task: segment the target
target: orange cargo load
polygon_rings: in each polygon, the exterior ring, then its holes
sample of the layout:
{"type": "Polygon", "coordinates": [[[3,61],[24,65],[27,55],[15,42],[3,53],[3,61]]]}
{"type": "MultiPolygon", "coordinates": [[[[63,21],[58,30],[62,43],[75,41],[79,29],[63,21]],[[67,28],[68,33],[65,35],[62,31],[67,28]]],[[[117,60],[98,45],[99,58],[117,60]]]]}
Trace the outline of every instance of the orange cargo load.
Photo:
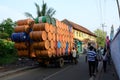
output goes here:
{"type": "Polygon", "coordinates": [[[32,31],[34,32],[30,32],[30,38],[35,41],[43,41],[47,39],[47,33],[44,31],[32,31]]]}
{"type": "Polygon", "coordinates": [[[51,51],[49,50],[36,50],[36,52],[35,53],[37,57],[51,57],[52,55],[51,51]]]}
{"type": "Polygon", "coordinates": [[[23,57],[28,57],[29,55],[29,54],[28,50],[18,50],[18,56],[23,57]]]}
{"type": "Polygon", "coordinates": [[[34,42],[33,45],[34,48],[37,49],[43,50],[43,49],[47,50],[45,49],[49,49],[50,44],[48,40],[44,40],[46,41],[38,42],[34,42]]]}
{"type": "Polygon", "coordinates": [[[15,33],[20,32],[28,32],[26,33],[30,32],[30,26],[28,25],[20,25],[22,26],[17,26],[14,28],[14,32],[17,32],[15,33]]]}
{"type": "Polygon", "coordinates": [[[27,44],[25,42],[21,42],[19,43],[15,43],[14,45],[16,49],[27,49],[27,44]]]}
{"type": "Polygon", "coordinates": [[[50,26],[50,24],[46,23],[40,23],[38,24],[34,24],[33,29],[33,31],[44,31],[49,32],[50,26]]]}
{"type": "Polygon", "coordinates": [[[28,25],[32,27],[34,23],[35,22],[31,19],[26,19],[22,20],[19,20],[16,22],[18,26],[23,25],[28,25]]]}

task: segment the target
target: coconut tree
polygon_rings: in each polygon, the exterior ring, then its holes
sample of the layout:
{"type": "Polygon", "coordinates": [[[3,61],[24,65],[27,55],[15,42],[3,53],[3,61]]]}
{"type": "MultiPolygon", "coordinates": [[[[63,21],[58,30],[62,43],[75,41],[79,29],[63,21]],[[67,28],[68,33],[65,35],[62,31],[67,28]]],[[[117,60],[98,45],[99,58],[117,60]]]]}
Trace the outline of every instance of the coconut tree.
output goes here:
{"type": "Polygon", "coordinates": [[[29,17],[35,20],[36,22],[36,18],[37,19],[42,16],[47,16],[52,17],[55,13],[56,12],[53,8],[49,8],[48,10],[47,5],[48,4],[44,3],[44,0],[43,3],[41,7],[41,10],[38,4],[36,2],[35,4],[37,12],[37,17],[33,17],[33,15],[31,13],[27,12],[25,12],[25,16],[28,17],[29,17]]]}

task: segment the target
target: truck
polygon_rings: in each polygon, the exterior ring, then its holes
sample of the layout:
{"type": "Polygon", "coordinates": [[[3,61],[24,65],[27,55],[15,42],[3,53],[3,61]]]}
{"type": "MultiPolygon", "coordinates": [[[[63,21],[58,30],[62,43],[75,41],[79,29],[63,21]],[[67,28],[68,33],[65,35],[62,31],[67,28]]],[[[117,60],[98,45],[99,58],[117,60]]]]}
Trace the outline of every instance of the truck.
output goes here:
{"type": "Polygon", "coordinates": [[[39,23],[35,23],[35,21],[31,19],[27,19],[19,20],[15,23],[18,25],[14,28],[14,32],[11,37],[12,41],[16,42],[15,43],[15,48],[17,49],[17,53],[19,57],[26,57],[31,58],[35,60],[41,64],[46,65],[50,64],[54,64],[59,67],[63,67],[65,59],[66,60],[71,61],[72,59],[72,57],[71,52],[74,45],[73,38],[73,36],[72,27],[70,27],[64,23],[54,18],[52,20],[54,21],[50,23],[50,20],[48,23],[47,20],[43,22],[42,19],[43,18],[40,18],[39,23]]]}

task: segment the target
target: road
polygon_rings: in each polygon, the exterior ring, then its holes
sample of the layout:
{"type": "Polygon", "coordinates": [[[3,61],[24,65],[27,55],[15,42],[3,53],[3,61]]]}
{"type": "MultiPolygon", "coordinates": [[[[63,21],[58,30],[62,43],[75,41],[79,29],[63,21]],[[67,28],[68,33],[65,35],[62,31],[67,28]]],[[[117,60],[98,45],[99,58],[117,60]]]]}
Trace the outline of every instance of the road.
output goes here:
{"type": "Polygon", "coordinates": [[[25,72],[20,72],[13,75],[6,76],[2,78],[0,78],[0,80],[89,80],[88,70],[88,66],[84,58],[86,57],[83,55],[81,55],[79,59],[79,63],[75,65],[76,64],[64,64],[66,65],[62,68],[49,67],[45,68],[41,67],[29,70],[23,71],[25,72]]]}

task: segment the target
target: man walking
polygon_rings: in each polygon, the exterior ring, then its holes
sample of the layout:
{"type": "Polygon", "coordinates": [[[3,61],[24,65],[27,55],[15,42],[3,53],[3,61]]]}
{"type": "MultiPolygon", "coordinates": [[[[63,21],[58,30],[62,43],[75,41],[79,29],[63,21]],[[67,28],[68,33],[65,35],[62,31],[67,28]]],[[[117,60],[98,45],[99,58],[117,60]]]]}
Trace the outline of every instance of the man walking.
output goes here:
{"type": "Polygon", "coordinates": [[[96,56],[96,51],[95,53],[94,48],[95,47],[91,46],[90,45],[89,50],[87,53],[87,57],[89,68],[89,73],[90,77],[93,76],[95,76],[95,66],[96,62],[95,64],[96,56]]]}
{"type": "Polygon", "coordinates": [[[72,54],[73,60],[72,60],[76,65],[77,63],[77,55],[76,57],[77,54],[75,48],[73,46],[72,54]]]}

